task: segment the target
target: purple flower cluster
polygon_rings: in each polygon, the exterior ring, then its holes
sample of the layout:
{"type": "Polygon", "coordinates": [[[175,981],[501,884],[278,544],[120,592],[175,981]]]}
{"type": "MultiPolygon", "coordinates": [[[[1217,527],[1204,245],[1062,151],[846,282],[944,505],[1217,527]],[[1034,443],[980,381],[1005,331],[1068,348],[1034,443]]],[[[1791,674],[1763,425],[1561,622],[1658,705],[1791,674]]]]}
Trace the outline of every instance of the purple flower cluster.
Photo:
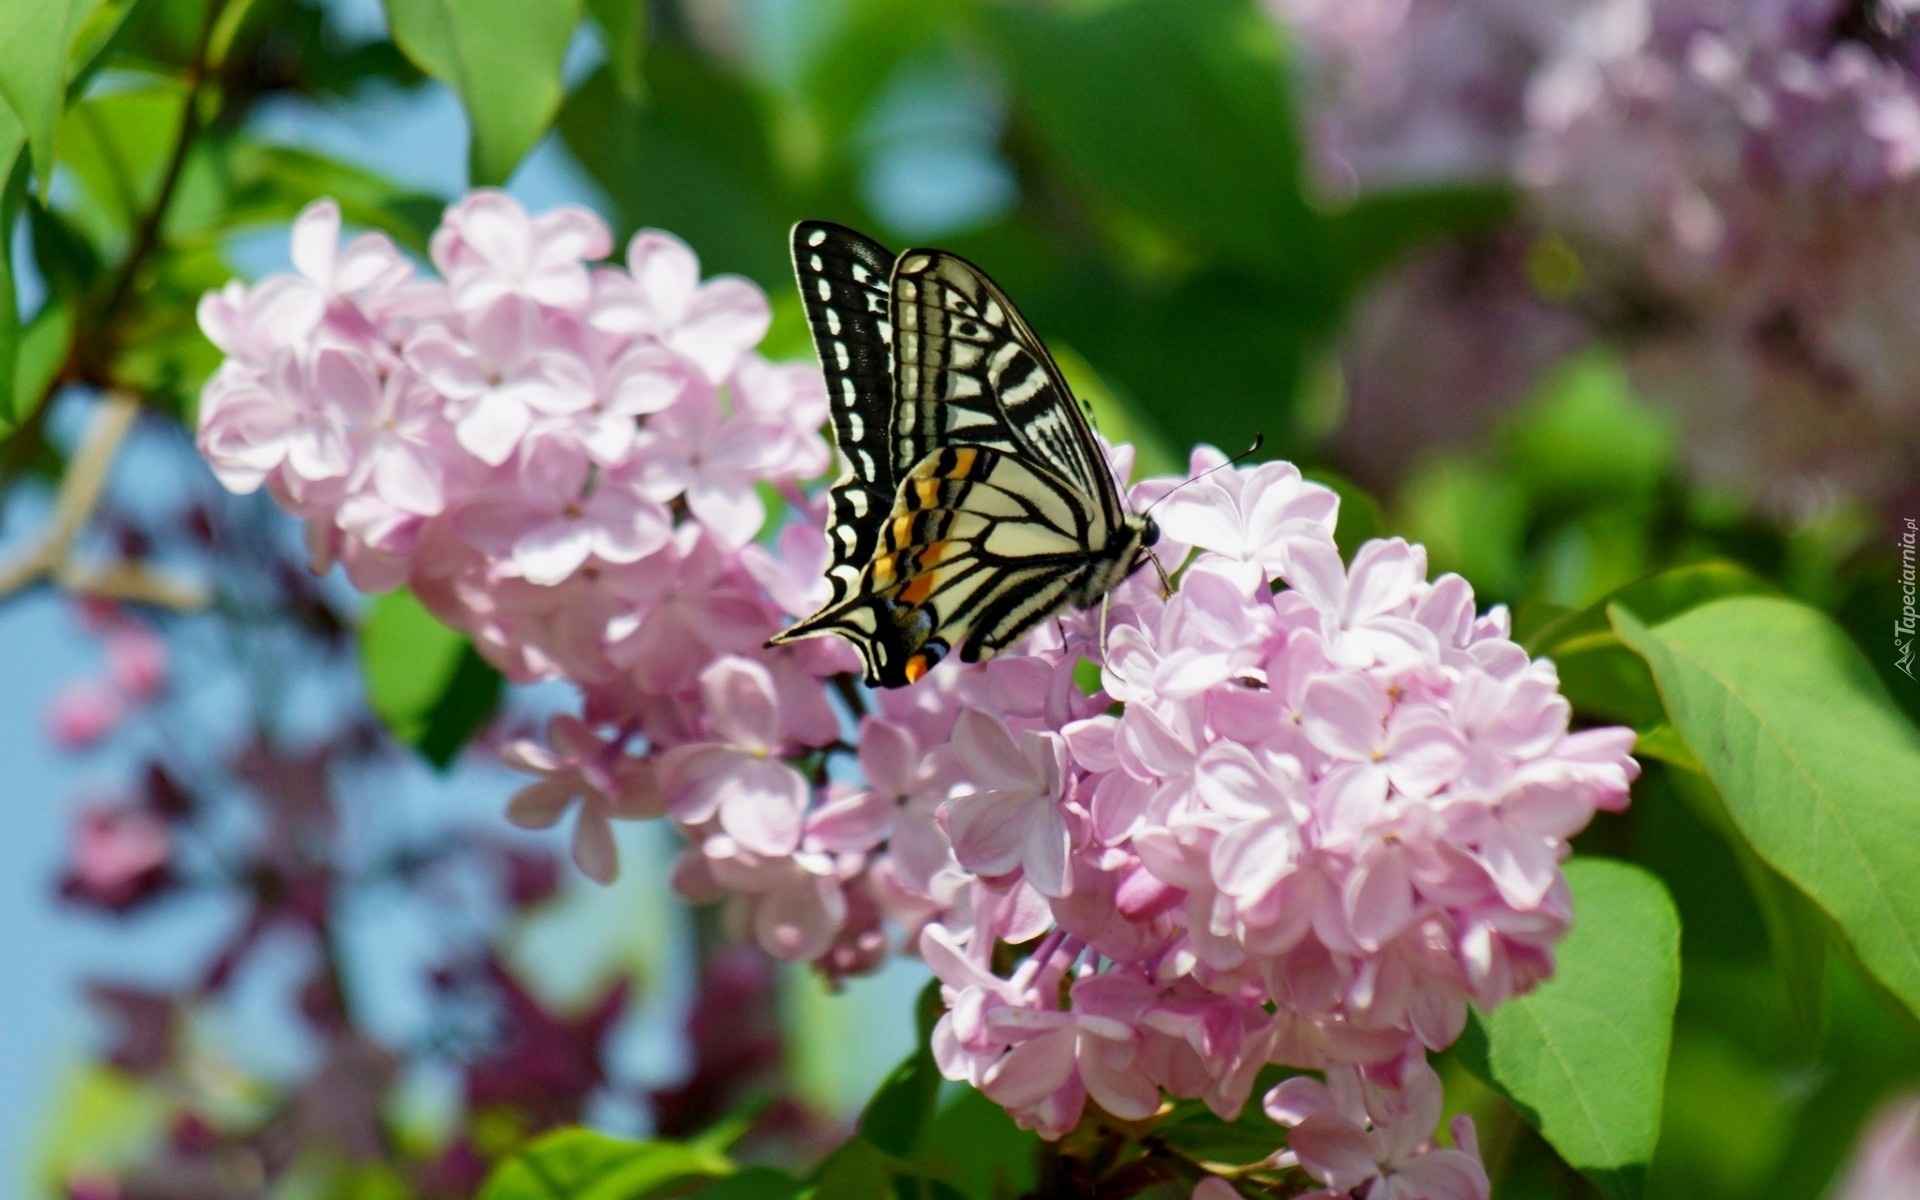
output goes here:
{"type": "MultiPolygon", "coordinates": [[[[1458,1036],[1469,1002],[1492,1005],[1544,979],[1571,914],[1559,863],[1596,809],[1622,807],[1635,772],[1628,729],[1573,730],[1551,663],[1530,660],[1457,575],[1428,581],[1424,550],[1396,539],[1368,542],[1346,563],[1333,543],[1338,497],[1283,462],[1134,486],[1135,509],[1156,502],[1173,595],[1141,571],[1094,611],[1065,614],[987,664],[945,663],[912,688],[863,693],[850,649],[830,640],[768,650],[765,638],[821,601],[825,550],[816,495],[799,485],[825,468],[824,403],[812,368],[766,365],[750,351],[765,326],[765,300],[741,281],[698,282],[690,252],[661,233],[636,238],[625,272],[580,261],[608,247],[596,223],[570,212],[530,220],[506,199],[483,192],[453,208],[433,247],[446,283],[413,280],[385,244],[365,237],[334,255],[335,216],[319,206],[301,220],[302,272],[210,298],[204,319],[230,355],[202,410],[202,447],[232,487],[267,483],[362,587],[406,581],[515,679],[567,678],[583,691],[582,715],[555,718],[544,743],[514,742],[508,761],[540,777],[510,803],[516,823],[546,827],[575,809],[575,859],[594,878],[616,873],[610,819],[669,816],[688,838],[674,878],[684,895],[718,902],[770,954],[839,975],[874,968],[901,929],[945,984],[936,1059],[1050,1138],[1075,1126],[1089,1096],[1118,1118],[1149,1117],[1169,1092],[1237,1113],[1267,1063],[1324,1072],[1325,1096],[1292,1083],[1266,1099],[1273,1116],[1301,1131],[1285,1162],[1342,1191],[1392,1171],[1405,1197],[1485,1195],[1473,1151],[1435,1150],[1428,1051],[1458,1036]],[[405,459],[416,509],[381,489],[381,454],[405,459]],[[793,519],[770,527],[756,483],[784,495],[793,519]],[[411,412],[405,439],[376,414],[411,412]]],[[[1202,447],[1195,474],[1225,462],[1202,447]]]]}
{"type": "Polygon", "coordinates": [[[1406,461],[1434,435],[1479,429],[1489,412],[1515,400],[1581,335],[1618,335],[1638,386],[1692,427],[1681,448],[1697,476],[1803,511],[1837,488],[1871,499],[1908,487],[1920,441],[1920,368],[1906,346],[1920,318],[1920,241],[1912,215],[1920,198],[1920,26],[1912,0],[1599,0],[1593,3],[1460,3],[1456,0],[1269,0],[1268,7],[1299,48],[1301,90],[1322,189],[1340,197],[1380,186],[1514,180],[1526,199],[1520,234],[1441,250],[1414,262],[1364,301],[1345,352],[1355,473],[1406,461]],[[1529,280],[1529,249],[1552,245],[1551,299],[1529,280]],[[1497,326],[1501,343],[1462,354],[1497,326]]]}
{"type": "Polygon", "coordinates": [[[1616,0],[1584,15],[1531,85],[1526,108],[1532,131],[1516,167],[1544,224],[1577,246],[1601,281],[1670,313],[1675,329],[1647,344],[1636,362],[1643,385],[1710,435],[1686,439],[1695,467],[1711,478],[1784,499],[1783,489],[1838,485],[1870,495],[1910,482],[1912,452],[1920,443],[1920,368],[1907,346],[1920,319],[1920,240],[1912,217],[1920,197],[1920,30],[1904,3],[1798,0],[1747,6],[1718,0],[1616,0]]]}

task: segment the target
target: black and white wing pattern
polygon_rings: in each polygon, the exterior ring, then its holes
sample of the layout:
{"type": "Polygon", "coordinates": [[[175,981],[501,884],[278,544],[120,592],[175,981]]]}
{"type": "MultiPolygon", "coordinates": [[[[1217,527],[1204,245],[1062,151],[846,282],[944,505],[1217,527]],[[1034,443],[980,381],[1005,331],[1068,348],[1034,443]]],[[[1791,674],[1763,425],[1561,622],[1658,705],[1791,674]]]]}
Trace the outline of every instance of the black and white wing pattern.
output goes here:
{"type": "Polygon", "coordinates": [[[978,268],[943,250],[909,250],[896,260],[871,240],[837,226],[805,222],[795,230],[796,269],[832,398],[835,430],[850,469],[833,490],[828,535],[832,543],[833,596],[822,610],[772,639],[776,643],[829,634],[845,637],[862,655],[868,685],[892,687],[913,683],[957,646],[963,662],[986,660],[1063,607],[1092,605],[1141,564],[1158,533],[1151,521],[1128,512],[1093,431],[1044,347],[1004,293],[978,268]],[[884,414],[874,396],[874,361],[890,365],[884,414]],[[870,279],[874,262],[892,264],[885,282],[870,279]],[[886,320],[874,317],[875,296],[885,298],[886,320]]]}
{"type": "Polygon", "coordinates": [[[914,250],[904,255],[895,267],[893,305],[898,364],[895,374],[894,446],[896,467],[903,471],[940,445],[961,442],[1000,448],[1047,465],[1093,504],[1094,538],[1119,526],[1126,512],[1105,457],[1086,418],[1045,347],[1003,291],[980,268],[949,252],[914,250]]]}
{"type": "Polygon", "coordinates": [[[842,601],[856,589],[860,575],[876,549],[881,519],[891,508],[900,472],[894,467],[891,430],[893,397],[890,277],[896,257],[877,242],[841,225],[809,220],[794,226],[791,245],[797,282],[827,386],[835,438],[847,468],[830,492],[828,531],[831,554],[828,576],[832,590],[830,604],[842,601]]]}

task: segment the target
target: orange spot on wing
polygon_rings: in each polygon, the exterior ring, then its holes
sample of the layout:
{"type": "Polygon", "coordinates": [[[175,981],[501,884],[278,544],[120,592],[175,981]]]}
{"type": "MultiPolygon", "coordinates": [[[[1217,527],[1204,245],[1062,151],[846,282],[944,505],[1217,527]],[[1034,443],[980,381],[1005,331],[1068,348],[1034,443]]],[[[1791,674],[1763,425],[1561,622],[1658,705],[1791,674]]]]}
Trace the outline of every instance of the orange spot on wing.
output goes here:
{"type": "Polygon", "coordinates": [[[923,480],[915,483],[914,488],[919,508],[933,508],[939,503],[939,482],[935,480],[923,480]]]}
{"type": "Polygon", "coordinates": [[[952,479],[967,478],[970,474],[979,451],[972,448],[958,448],[953,451],[954,464],[952,468],[945,477],[952,479]]]}
{"type": "Polygon", "coordinates": [[[889,558],[881,557],[873,560],[869,569],[871,574],[873,586],[877,588],[885,588],[891,584],[895,575],[895,567],[893,561],[889,558]]]}
{"type": "Polygon", "coordinates": [[[907,660],[904,667],[904,673],[909,683],[916,682],[925,675],[932,665],[929,657],[923,653],[917,653],[907,660]]]}
{"type": "Polygon", "coordinates": [[[937,587],[937,575],[930,570],[918,575],[902,589],[897,598],[902,603],[917,606],[925,601],[937,587]]]}
{"type": "Polygon", "coordinates": [[[953,542],[944,540],[931,543],[919,551],[916,557],[916,562],[921,571],[930,571],[944,562],[953,546],[953,542]]]}

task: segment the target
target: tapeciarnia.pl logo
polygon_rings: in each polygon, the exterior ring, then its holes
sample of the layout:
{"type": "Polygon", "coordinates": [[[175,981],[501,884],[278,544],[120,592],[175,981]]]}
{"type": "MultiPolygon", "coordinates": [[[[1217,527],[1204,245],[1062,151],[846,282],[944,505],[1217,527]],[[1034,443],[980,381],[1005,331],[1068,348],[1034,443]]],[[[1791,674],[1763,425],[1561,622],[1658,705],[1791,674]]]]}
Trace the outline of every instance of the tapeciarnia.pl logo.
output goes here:
{"type": "Polygon", "coordinates": [[[1911,679],[1915,678],[1916,628],[1920,623],[1920,615],[1916,611],[1916,593],[1920,588],[1916,581],[1916,531],[1916,518],[1903,518],[1903,528],[1900,538],[1900,582],[1902,606],[1894,626],[1894,639],[1897,656],[1895,666],[1911,679]]]}

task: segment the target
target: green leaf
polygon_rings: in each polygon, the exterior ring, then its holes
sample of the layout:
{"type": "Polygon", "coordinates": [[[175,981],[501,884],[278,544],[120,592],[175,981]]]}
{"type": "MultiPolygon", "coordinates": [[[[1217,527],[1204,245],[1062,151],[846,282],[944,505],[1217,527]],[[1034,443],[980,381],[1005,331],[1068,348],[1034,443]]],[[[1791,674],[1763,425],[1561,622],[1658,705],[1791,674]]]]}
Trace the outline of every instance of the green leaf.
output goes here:
{"type": "Polygon", "coordinates": [[[1608,619],[1608,606],[1618,603],[1649,620],[1662,620],[1726,597],[1770,593],[1770,586],[1736,563],[1709,562],[1672,569],[1625,586],[1592,605],[1539,626],[1522,643],[1532,655],[1551,657],[1559,670],[1563,692],[1582,715],[1598,719],[1622,721],[1643,729],[1661,720],[1662,707],[1646,664],[1623,645],[1608,619]]]}
{"type": "Polygon", "coordinates": [[[586,9],[600,28],[612,75],[624,98],[637,103],[644,96],[644,82],[642,70],[645,41],[645,19],[641,0],[586,0],[586,9]]]}
{"type": "Polygon", "coordinates": [[[1019,1128],[1005,1110],[974,1088],[962,1087],[941,1109],[927,1130],[915,1159],[916,1167],[953,1182],[968,1197],[1024,1196],[1034,1185],[1041,1142],[1037,1134],[1019,1128]]]}
{"type": "Polygon", "coordinates": [[[148,76],[140,85],[88,97],[73,108],[61,125],[57,152],[61,166],[72,172],[90,202],[76,206],[66,214],[96,246],[109,246],[124,239],[150,207],[160,186],[169,152],[185,115],[188,93],[174,80],[148,76]]]}
{"type": "Polygon", "coordinates": [[[1410,538],[1427,546],[1432,572],[1455,571],[1473,582],[1476,592],[1486,599],[1514,597],[1519,587],[1527,511],[1524,496],[1508,477],[1460,458],[1447,457],[1430,461],[1407,483],[1400,501],[1400,526],[1410,538]]]}
{"type": "Polygon", "coordinates": [[[809,1200],[882,1200],[890,1194],[891,1164],[887,1156],[863,1137],[856,1136],[849,1139],[825,1159],[815,1173],[812,1191],[808,1192],[809,1200]]]}
{"type": "Polygon", "coordinates": [[[931,1030],[940,1010],[939,981],[930,981],[920,998],[917,1047],[881,1083],[861,1115],[858,1126],[859,1135],[884,1152],[898,1158],[909,1159],[932,1118],[942,1077],[931,1053],[931,1030]]]}
{"type": "Polygon", "coordinates": [[[70,0],[9,0],[5,10],[5,36],[0,38],[0,96],[25,129],[34,170],[40,182],[40,193],[45,196],[52,172],[55,132],[65,105],[67,56],[72,19],[77,15],[83,19],[90,4],[81,0],[83,12],[73,15],[70,0]]]}
{"type": "Polygon", "coordinates": [[[1576,512],[1607,505],[1647,504],[1671,467],[1675,437],[1668,417],[1639,398],[1618,355],[1593,349],[1569,359],[1541,384],[1535,396],[1507,425],[1501,436],[1514,473],[1535,500],[1576,512]]]}
{"type": "Polygon", "coordinates": [[[72,311],[67,302],[51,297],[21,331],[17,350],[13,388],[13,408],[8,415],[16,425],[30,419],[47,395],[71,348],[74,328],[72,311]]]}
{"type": "Polygon", "coordinates": [[[1016,98],[1062,163],[1127,208],[1236,261],[1252,254],[1311,279],[1320,264],[1306,260],[1309,217],[1299,185],[1300,156],[1273,22],[1246,0],[1126,0],[1066,7],[1003,2],[989,9],[988,33],[1002,49],[1011,71],[1016,98]]]}
{"type": "Polygon", "coordinates": [[[149,0],[107,0],[92,9],[91,14],[74,29],[65,98],[69,106],[78,102],[95,76],[105,65],[111,52],[119,45],[122,37],[134,25],[134,17],[149,0]]]}
{"type": "Polygon", "coordinates": [[[501,676],[477,654],[465,636],[441,623],[410,591],[402,589],[374,598],[362,625],[360,643],[362,672],[370,707],[397,739],[415,748],[435,767],[445,769],[498,706],[502,685],[501,676]]]}
{"type": "Polygon", "coordinates": [[[821,43],[806,64],[798,85],[818,133],[829,149],[843,156],[857,142],[859,129],[883,90],[894,78],[898,67],[915,51],[932,44],[963,5],[926,3],[922,0],[852,0],[834,7],[821,43]]]}
{"type": "Polygon", "coordinates": [[[1574,858],[1565,869],[1574,897],[1576,924],[1557,950],[1557,974],[1531,994],[1510,1001],[1489,1014],[1476,1014],[1455,1051],[1469,1068],[1502,1092],[1561,1155],[1616,1200],[1638,1198],[1660,1129],[1663,1084],[1679,987],[1679,922],[1671,900],[1657,879],[1639,868],[1609,860],[1574,858]]]}
{"type": "Polygon", "coordinates": [[[470,118],[469,175],[473,186],[503,185],[526,154],[536,145],[559,111],[563,96],[561,70],[566,51],[581,14],[580,0],[386,0],[386,12],[394,39],[411,61],[458,93],[470,118]]]}
{"type": "Polygon", "coordinates": [[[622,231],[649,226],[672,230],[698,249],[704,273],[729,271],[747,274],[778,296],[792,289],[791,269],[785,254],[790,217],[774,167],[759,101],[747,85],[704,59],[656,42],[646,49],[647,100],[643,106],[624,97],[611,68],[603,67],[574,90],[560,116],[560,132],[576,158],[615,203],[622,231]]]}
{"type": "Polygon", "coordinates": [[[1621,639],[1647,660],[1673,727],[1687,743],[1722,797],[1732,821],[1759,857],[1824,909],[1868,969],[1911,1010],[1920,1013],[1920,813],[1907,786],[1920,778],[1920,733],[1900,714],[1858,649],[1827,616],[1783,598],[1741,597],[1714,602],[1658,623],[1645,623],[1623,604],[1610,610],[1621,639]]]}
{"type": "Polygon", "coordinates": [[[1512,190],[1494,185],[1463,185],[1385,189],[1360,195],[1350,204],[1325,215],[1328,258],[1349,289],[1360,288],[1411,251],[1444,235],[1459,235],[1486,228],[1506,217],[1515,206],[1512,190]]]}
{"type": "MultiPolygon", "coordinates": [[[[1809,1059],[1815,1055],[1824,1026],[1825,986],[1830,926],[1816,905],[1758,856],[1738,831],[1725,804],[1696,761],[1681,765],[1669,756],[1668,782],[1699,818],[1722,835],[1729,848],[1764,923],[1776,969],[1784,985],[1809,1059]]],[[[1635,754],[1643,753],[1644,735],[1636,744],[1635,754]]],[[[1662,727],[1676,741],[1681,739],[1668,727],[1662,727]]],[[[1656,736],[1656,747],[1666,740],[1656,736]]]]}
{"type": "Polygon", "coordinates": [[[750,1167],[692,1193],[690,1200],[793,1200],[800,1196],[805,1186],[802,1181],[783,1172],[767,1167],[750,1167]]]}
{"type": "Polygon", "coordinates": [[[479,1200],[638,1200],[665,1193],[666,1184],[729,1175],[734,1169],[729,1159],[672,1142],[629,1142],[579,1128],[548,1135],[495,1170],[479,1193],[479,1200]]]}
{"type": "Polygon", "coordinates": [[[423,255],[446,204],[441,198],[401,186],[374,172],[300,148],[238,138],[221,148],[220,158],[230,193],[225,221],[229,228],[258,224],[285,224],[317,197],[329,196],[339,204],[344,221],[385,231],[399,243],[423,255]]]}
{"type": "Polygon", "coordinates": [[[20,419],[21,394],[16,387],[21,332],[18,308],[18,288],[13,261],[14,239],[13,235],[20,203],[26,191],[27,167],[24,132],[8,110],[0,109],[0,433],[8,432],[20,419]]]}

